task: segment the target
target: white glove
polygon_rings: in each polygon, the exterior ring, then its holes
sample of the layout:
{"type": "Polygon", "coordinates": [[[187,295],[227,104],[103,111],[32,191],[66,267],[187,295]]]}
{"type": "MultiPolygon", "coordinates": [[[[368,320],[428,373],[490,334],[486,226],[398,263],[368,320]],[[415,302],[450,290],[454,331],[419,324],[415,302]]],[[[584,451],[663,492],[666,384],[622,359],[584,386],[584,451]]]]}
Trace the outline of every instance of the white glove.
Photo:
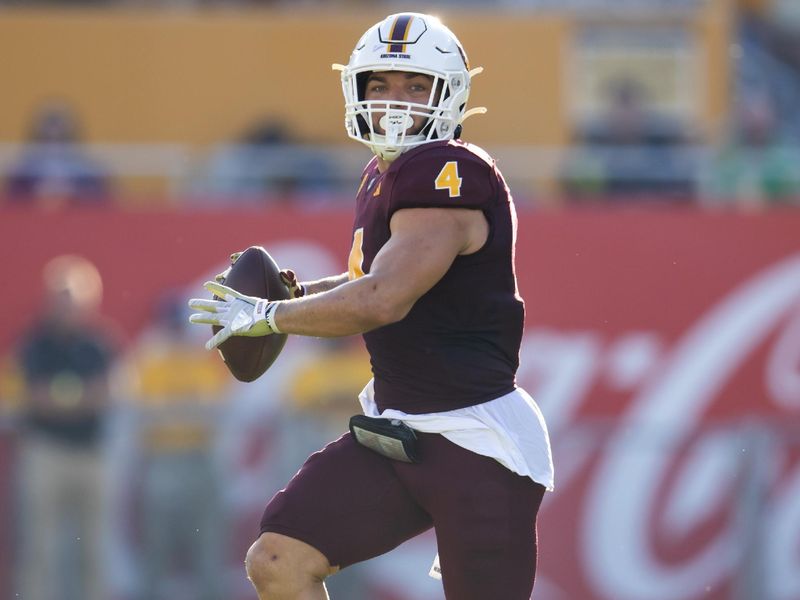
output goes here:
{"type": "Polygon", "coordinates": [[[207,324],[223,327],[204,345],[208,350],[212,350],[232,336],[258,337],[280,332],[274,322],[274,315],[278,304],[265,299],[244,295],[229,287],[218,283],[209,281],[204,284],[204,288],[223,300],[189,299],[189,308],[205,312],[191,314],[189,321],[195,324],[207,324]]]}

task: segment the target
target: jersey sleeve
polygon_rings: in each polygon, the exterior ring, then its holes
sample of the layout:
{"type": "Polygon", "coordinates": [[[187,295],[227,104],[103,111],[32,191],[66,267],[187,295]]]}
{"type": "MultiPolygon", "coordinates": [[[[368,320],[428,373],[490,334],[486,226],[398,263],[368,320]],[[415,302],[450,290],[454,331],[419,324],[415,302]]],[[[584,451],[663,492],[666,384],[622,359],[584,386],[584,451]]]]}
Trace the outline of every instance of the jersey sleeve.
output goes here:
{"type": "Polygon", "coordinates": [[[390,201],[390,213],[403,208],[459,208],[486,209],[494,200],[496,192],[493,182],[493,166],[481,157],[463,148],[457,147],[446,147],[418,154],[403,164],[392,182],[390,201]]]}

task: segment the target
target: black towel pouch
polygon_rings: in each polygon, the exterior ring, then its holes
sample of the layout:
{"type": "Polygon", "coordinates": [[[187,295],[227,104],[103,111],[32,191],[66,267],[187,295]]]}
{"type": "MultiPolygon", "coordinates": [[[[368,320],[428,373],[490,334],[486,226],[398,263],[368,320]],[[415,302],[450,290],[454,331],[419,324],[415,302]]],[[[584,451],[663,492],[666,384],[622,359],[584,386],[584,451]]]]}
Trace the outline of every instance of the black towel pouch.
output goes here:
{"type": "Polygon", "coordinates": [[[377,418],[364,415],[356,415],[350,418],[349,427],[354,438],[362,445],[390,459],[411,463],[419,463],[420,459],[417,447],[417,438],[414,430],[404,423],[395,419],[377,418]]]}

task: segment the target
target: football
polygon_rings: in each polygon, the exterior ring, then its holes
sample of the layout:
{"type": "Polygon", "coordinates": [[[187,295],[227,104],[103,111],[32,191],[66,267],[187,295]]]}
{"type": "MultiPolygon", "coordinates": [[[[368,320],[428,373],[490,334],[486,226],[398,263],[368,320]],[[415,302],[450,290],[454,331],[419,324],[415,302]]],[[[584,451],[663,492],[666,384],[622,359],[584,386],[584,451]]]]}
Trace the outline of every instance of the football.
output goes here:
{"type": "MultiPolygon", "coordinates": [[[[252,246],[245,250],[232,266],[223,283],[243,294],[274,300],[289,299],[289,291],[280,278],[280,270],[276,262],[263,247],[252,246]]],[[[219,345],[218,349],[229,370],[238,381],[252,382],[262,375],[274,363],[284,346],[287,338],[286,334],[274,334],[266,336],[254,337],[234,336],[219,345]]],[[[220,330],[220,326],[212,326],[214,333],[220,330]]]]}

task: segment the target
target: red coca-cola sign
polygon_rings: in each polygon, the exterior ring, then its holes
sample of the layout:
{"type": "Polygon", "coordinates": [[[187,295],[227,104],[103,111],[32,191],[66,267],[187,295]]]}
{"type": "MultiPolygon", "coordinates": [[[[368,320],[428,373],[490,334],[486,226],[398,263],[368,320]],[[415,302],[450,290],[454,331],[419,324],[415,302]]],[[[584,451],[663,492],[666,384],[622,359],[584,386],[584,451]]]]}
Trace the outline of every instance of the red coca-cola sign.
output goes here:
{"type": "MultiPolygon", "coordinates": [[[[518,382],[534,395],[547,417],[555,452],[556,491],[546,497],[540,517],[540,559],[535,597],[547,600],[792,600],[800,598],[800,211],[741,214],[667,210],[520,214],[516,270],[528,313],[518,382]]],[[[10,288],[0,315],[0,350],[8,352],[40,302],[39,271],[48,258],[68,251],[95,260],[105,280],[104,311],[122,325],[131,341],[149,320],[154,300],[170,287],[197,293],[201,281],[224,266],[227,253],[254,244],[264,244],[280,263],[295,268],[303,278],[345,271],[351,220],[349,209],[314,213],[278,208],[267,212],[149,213],[83,212],[48,215],[9,211],[0,222],[0,247],[10,288]]],[[[442,598],[437,582],[427,583],[427,569],[435,551],[433,538],[400,549],[364,576],[374,598],[421,600],[442,598]],[[408,567],[421,556],[425,567],[408,567]]],[[[257,493],[260,456],[268,457],[270,443],[254,454],[250,443],[247,459],[232,459],[229,485],[239,520],[237,531],[249,532],[264,501],[257,493]]]]}
{"type": "Polygon", "coordinates": [[[520,262],[526,275],[529,315],[519,381],[532,392],[548,417],[555,449],[558,489],[544,506],[541,519],[542,553],[539,587],[544,597],[621,600],[800,598],[800,460],[800,222],[793,213],[752,216],[685,213],[615,213],[544,217],[554,228],[531,225],[544,240],[521,235],[520,262]]]}

